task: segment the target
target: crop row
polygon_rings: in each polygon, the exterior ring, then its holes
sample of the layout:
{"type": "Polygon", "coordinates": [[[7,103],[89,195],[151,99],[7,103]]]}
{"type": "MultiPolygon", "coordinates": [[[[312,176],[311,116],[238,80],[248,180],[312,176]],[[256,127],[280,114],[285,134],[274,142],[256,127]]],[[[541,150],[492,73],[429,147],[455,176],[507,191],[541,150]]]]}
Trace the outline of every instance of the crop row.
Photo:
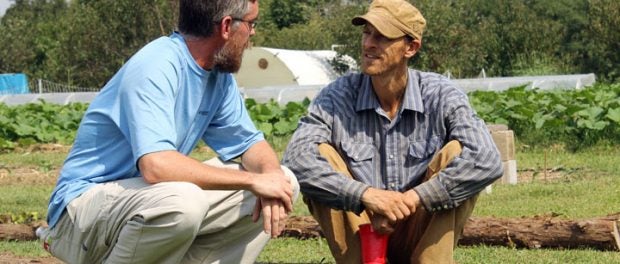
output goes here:
{"type": "Polygon", "coordinates": [[[604,141],[614,144],[620,143],[620,83],[610,85],[597,85],[580,90],[558,91],[548,91],[530,90],[523,87],[516,87],[503,92],[476,91],[469,94],[471,103],[478,113],[487,123],[506,124],[516,133],[517,139],[526,144],[537,145],[545,145],[561,143],[574,150],[604,141]]]}
{"type": "MultiPolygon", "coordinates": [[[[598,85],[581,90],[559,91],[547,91],[531,90],[524,87],[517,87],[502,92],[478,91],[469,94],[471,103],[479,115],[488,123],[508,125],[515,133],[518,140],[526,144],[544,145],[560,143],[575,149],[605,141],[615,144],[620,143],[620,83],[610,85],[598,85]]],[[[0,105],[0,150],[9,150],[19,146],[25,146],[37,143],[50,143],[71,144],[83,114],[89,105],[82,103],[72,103],[65,106],[43,102],[14,106],[0,105]]],[[[259,129],[263,131],[268,138],[289,136],[296,128],[298,119],[305,114],[310,101],[307,99],[301,102],[291,102],[285,105],[279,105],[275,102],[260,103],[248,98],[246,105],[252,118],[259,129]]]]}

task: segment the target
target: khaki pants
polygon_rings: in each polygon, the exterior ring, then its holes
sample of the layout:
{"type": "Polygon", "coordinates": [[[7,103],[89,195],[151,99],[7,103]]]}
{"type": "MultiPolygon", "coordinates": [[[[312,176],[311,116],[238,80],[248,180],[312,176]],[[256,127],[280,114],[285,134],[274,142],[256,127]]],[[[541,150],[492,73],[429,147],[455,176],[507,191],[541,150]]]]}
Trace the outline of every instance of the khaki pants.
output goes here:
{"type": "MultiPolygon", "coordinates": [[[[84,193],[70,203],[57,225],[49,231],[45,241],[49,242],[51,254],[69,263],[216,263],[253,263],[271,237],[263,231],[262,219],[254,223],[251,218],[256,198],[250,191],[205,191],[193,184],[184,182],[168,182],[149,185],[139,177],[99,184],[84,193]]],[[[205,162],[211,165],[240,169],[239,165],[235,163],[224,164],[216,158],[205,162]]],[[[291,171],[283,167],[284,171],[291,179],[296,199],[299,189],[296,179],[291,171]]]]}
{"type": "MultiPolygon", "coordinates": [[[[388,248],[388,259],[390,263],[453,263],[453,250],[456,245],[465,224],[473,210],[477,196],[474,196],[454,209],[431,213],[422,208],[418,209],[415,214],[405,221],[398,224],[390,236],[388,248]]],[[[328,243],[333,256],[338,263],[361,263],[360,243],[358,233],[358,225],[371,222],[366,212],[362,212],[359,216],[351,212],[336,210],[309,199],[304,199],[311,213],[319,223],[328,243]]],[[[438,152],[429,164],[425,178],[425,181],[437,175],[439,171],[446,167],[452,159],[460,154],[461,150],[460,142],[451,141],[438,152]]],[[[319,149],[320,154],[327,159],[334,169],[352,178],[345,163],[335,149],[327,144],[320,144],[319,149]]]]}

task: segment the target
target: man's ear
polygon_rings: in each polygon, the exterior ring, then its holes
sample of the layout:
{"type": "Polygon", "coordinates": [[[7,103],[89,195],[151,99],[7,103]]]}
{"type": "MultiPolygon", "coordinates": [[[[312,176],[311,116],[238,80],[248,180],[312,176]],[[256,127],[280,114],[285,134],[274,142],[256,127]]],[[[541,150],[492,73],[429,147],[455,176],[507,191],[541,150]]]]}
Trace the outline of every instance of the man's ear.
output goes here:
{"type": "Polygon", "coordinates": [[[235,21],[229,16],[225,16],[220,22],[217,27],[218,31],[217,33],[225,40],[227,40],[231,37],[233,22],[235,21]]]}
{"type": "Polygon", "coordinates": [[[412,39],[408,44],[405,53],[405,57],[408,58],[412,58],[418,51],[421,47],[422,43],[421,44],[421,40],[416,39],[412,39]]]}

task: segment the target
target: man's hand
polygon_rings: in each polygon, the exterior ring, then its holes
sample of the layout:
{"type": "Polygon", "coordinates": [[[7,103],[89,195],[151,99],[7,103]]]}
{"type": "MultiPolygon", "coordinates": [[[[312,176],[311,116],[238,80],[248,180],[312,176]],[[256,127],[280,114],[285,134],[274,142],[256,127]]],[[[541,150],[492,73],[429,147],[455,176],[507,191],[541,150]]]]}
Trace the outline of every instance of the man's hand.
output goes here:
{"type": "Polygon", "coordinates": [[[280,170],[272,173],[256,174],[253,178],[251,190],[257,197],[256,204],[253,213],[253,221],[257,222],[262,212],[263,218],[263,227],[265,232],[273,237],[279,236],[284,229],[289,212],[293,211],[292,200],[293,191],[290,179],[280,170]]]}
{"type": "Polygon", "coordinates": [[[278,236],[284,228],[286,218],[293,209],[293,187],[291,183],[291,179],[282,170],[276,154],[266,141],[262,140],[253,145],[241,156],[242,164],[245,170],[251,173],[249,189],[257,198],[257,202],[253,214],[253,220],[257,222],[262,212],[263,218],[264,231],[274,237],[278,236]]]}
{"type": "Polygon", "coordinates": [[[293,210],[292,199],[293,192],[290,180],[280,169],[279,171],[268,173],[256,174],[252,177],[252,181],[250,189],[257,197],[275,199],[280,200],[288,213],[293,210]]]}
{"type": "Polygon", "coordinates": [[[368,212],[374,230],[381,234],[389,234],[393,232],[396,224],[401,221],[415,214],[416,210],[421,204],[418,194],[412,189],[404,193],[382,190],[373,188],[369,188],[362,196],[362,200],[368,212]],[[385,214],[393,214],[392,218],[385,214]]]}
{"type": "Polygon", "coordinates": [[[391,223],[390,223],[389,219],[382,215],[378,214],[371,214],[370,217],[371,223],[375,231],[380,234],[389,234],[393,232],[394,232],[395,225],[391,223]]]}
{"type": "Polygon", "coordinates": [[[412,202],[414,206],[412,211],[411,214],[414,214],[416,210],[422,206],[422,203],[418,194],[412,189],[409,190],[403,193],[405,196],[407,200],[412,202]]]}
{"type": "Polygon", "coordinates": [[[415,212],[416,207],[416,203],[410,196],[400,192],[377,189],[370,187],[362,194],[362,201],[366,208],[368,210],[373,214],[377,214],[385,216],[391,223],[395,223],[409,217],[409,215],[415,212]]]}
{"type": "Polygon", "coordinates": [[[263,217],[263,226],[265,233],[270,234],[274,238],[280,235],[284,229],[286,224],[286,220],[288,216],[287,211],[281,201],[275,199],[261,198],[257,198],[252,217],[254,222],[258,221],[258,220],[262,211],[263,217]]]}

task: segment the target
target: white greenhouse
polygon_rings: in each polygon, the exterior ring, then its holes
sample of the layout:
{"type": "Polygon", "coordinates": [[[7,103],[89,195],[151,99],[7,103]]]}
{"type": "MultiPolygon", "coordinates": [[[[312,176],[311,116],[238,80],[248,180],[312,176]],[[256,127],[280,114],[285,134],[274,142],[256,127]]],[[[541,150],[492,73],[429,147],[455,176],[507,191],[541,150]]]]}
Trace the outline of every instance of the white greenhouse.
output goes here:
{"type": "MultiPolygon", "coordinates": [[[[278,49],[262,47],[253,47],[244,52],[242,64],[240,71],[234,75],[240,88],[246,89],[250,89],[274,86],[324,86],[340,76],[334,69],[329,62],[337,56],[336,51],[328,50],[314,50],[310,51],[278,49]]],[[[356,69],[355,61],[349,57],[343,57],[351,69],[356,69]]]]}

